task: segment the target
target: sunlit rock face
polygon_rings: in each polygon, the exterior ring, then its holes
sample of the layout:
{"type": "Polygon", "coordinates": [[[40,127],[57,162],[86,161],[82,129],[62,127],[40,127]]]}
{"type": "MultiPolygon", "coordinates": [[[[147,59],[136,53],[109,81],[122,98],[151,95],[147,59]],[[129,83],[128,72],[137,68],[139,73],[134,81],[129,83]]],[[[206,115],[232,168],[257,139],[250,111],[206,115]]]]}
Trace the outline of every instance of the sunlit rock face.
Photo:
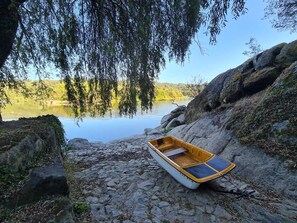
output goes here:
{"type": "Polygon", "coordinates": [[[230,115],[226,123],[225,129],[230,130],[236,135],[241,143],[258,145],[268,153],[279,155],[284,158],[296,161],[297,133],[297,105],[296,101],[297,95],[297,40],[288,44],[282,43],[255,56],[236,68],[227,71],[219,75],[208,84],[202,93],[188,104],[185,114],[185,119],[188,124],[200,119],[210,114],[217,114],[225,110],[230,110],[230,115]]]}

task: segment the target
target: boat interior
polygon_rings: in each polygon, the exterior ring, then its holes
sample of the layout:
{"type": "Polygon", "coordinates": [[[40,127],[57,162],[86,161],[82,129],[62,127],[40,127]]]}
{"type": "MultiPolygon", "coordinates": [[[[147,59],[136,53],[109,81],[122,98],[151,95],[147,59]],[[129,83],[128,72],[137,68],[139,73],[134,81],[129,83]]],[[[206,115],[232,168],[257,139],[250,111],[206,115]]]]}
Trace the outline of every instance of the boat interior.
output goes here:
{"type": "Polygon", "coordinates": [[[217,175],[221,175],[221,172],[227,172],[233,168],[235,164],[225,160],[203,149],[185,142],[176,138],[172,137],[166,137],[151,141],[150,143],[165,156],[173,162],[179,167],[199,179],[204,178],[210,179],[216,178],[217,175]]]}

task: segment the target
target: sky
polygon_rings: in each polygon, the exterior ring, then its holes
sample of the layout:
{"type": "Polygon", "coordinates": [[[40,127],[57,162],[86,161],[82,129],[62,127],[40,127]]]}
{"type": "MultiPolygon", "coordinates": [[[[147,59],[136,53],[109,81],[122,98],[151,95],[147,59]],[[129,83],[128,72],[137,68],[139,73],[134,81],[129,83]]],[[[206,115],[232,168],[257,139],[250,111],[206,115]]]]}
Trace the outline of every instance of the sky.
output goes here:
{"type": "Polygon", "coordinates": [[[186,59],[183,65],[175,63],[175,61],[167,62],[166,67],[160,72],[158,82],[177,83],[190,83],[196,77],[204,81],[209,82],[218,75],[229,69],[236,67],[246,61],[249,58],[242,53],[249,49],[246,44],[250,39],[251,37],[255,38],[264,50],[272,47],[280,43],[284,42],[288,43],[297,39],[297,33],[281,32],[273,28],[269,20],[263,19],[265,4],[262,0],[248,0],[246,6],[248,10],[247,13],[235,20],[230,17],[226,26],[222,30],[217,39],[217,45],[209,45],[209,37],[205,36],[204,34],[198,33],[197,37],[203,49],[204,53],[202,54],[197,44],[193,43],[190,47],[190,55],[186,59]]]}

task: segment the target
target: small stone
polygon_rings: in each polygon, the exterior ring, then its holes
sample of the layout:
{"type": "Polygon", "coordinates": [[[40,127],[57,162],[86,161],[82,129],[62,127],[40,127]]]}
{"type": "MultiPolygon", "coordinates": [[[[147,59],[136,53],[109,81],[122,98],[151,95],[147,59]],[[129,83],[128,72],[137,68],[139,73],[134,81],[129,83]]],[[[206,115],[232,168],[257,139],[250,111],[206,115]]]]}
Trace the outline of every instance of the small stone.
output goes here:
{"type": "Polygon", "coordinates": [[[147,219],[147,213],[146,215],[147,209],[146,205],[141,204],[137,204],[133,212],[133,214],[135,221],[139,222],[143,220],[143,219],[147,219]]]}
{"type": "Polygon", "coordinates": [[[249,186],[246,184],[243,185],[239,187],[241,188],[239,188],[242,192],[244,190],[249,186]]]}
{"type": "Polygon", "coordinates": [[[109,214],[114,218],[115,218],[121,215],[122,213],[123,212],[119,211],[117,207],[112,205],[106,205],[105,208],[106,213],[109,214]]]}
{"type": "Polygon", "coordinates": [[[211,214],[213,211],[213,207],[209,205],[206,205],[205,208],[205,212],[209,214],[211,214]]]}
{"type": "Polygon", "coordinates": [[[229,220],[233,217],[226,211],[226,210],[221,207],[222,206],[217,205],[214,212],[214,215],[219,218],[223,218],[229,220]]]}
{"type": "Polygon", "coordinates": [[[103,203],[102,204],[106,203],[111,199],[110,195],[103,195],[103,196],[99,198],[99,203],[103,203]]]}
{"type": "Polygon", "coordinates": [[[86,198],[86,201],[89,203],[93,203],[94,204],[98,203],[98,199],[99,198],[90,196],[86,198]]]}
{"type": "Polygon", "coordinates": [[[110,191],[115,191],[117,190],[113,187],[107,187],[107,190],[110,191]]]}
{"type": "Polygon", "coordinates": [[[162,212],[160,208],[156,206],[155,206],[151,209],[151,213],[157,217],[158,218],[162,217],[162,212]]]}
{"type": "Polygon", "coordinates": [[[154,195],[150,198],[153,200],[157,200],[158,198],[158,197],[154,195]]]}
{"type": "Polygon", "coordinates": [[[195,214],[195,210],[193,209],[182,209],[178,211],[178,214],[183,215],[190,216],[194,216],[195,214]]]}
{"type": "Polygon", "coordinates": [[[169,203],[165,201],[161,201],[159,204],[160,209],[161,208],[166,207],[171,205],[169,203]]]}
{"type": "Polygon", "coordinates": [[[115,187],[117,184],[115,180],[112,180],[108,182],[107,185],[109,187],[115,187]]]}
{"type": "Polygon", "coordinates": [[[211,215],[210,219],[211,217],[211,223],[215,223],[216,221],[216,217],[213,215],[211,215]]]}
{"type": "Polygon", "coordinates": [[[155,182],[152,180],[148,180],[143,182],[142,182],[137,185],[138,187],[139,188],[144,190],[148,190],[154,187],[155,186],[155,182]]]}
{"type": "Polygon", "coordinates": [[[183,188],[178,189],[176,192],[179,193],[184,193],[185,191],[185,189],[183,188]]]}

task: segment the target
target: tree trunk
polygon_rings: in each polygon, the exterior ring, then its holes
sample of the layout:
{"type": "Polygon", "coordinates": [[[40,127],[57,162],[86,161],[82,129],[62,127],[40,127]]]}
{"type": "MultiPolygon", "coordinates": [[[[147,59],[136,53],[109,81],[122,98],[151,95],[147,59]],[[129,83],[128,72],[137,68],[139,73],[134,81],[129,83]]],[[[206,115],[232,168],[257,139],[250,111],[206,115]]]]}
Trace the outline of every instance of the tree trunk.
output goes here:
{"type": "Polygon", "coordinates": [[[13,5],[11,0],[1,0],[0,3],[0,56],[0,67],[1,69],[10,54],[12,50],[13,43],[15,39],[18,26],[18,9],[19,5],[26,1],[22,0],[16,1],[13,1],[13,5]]]}

